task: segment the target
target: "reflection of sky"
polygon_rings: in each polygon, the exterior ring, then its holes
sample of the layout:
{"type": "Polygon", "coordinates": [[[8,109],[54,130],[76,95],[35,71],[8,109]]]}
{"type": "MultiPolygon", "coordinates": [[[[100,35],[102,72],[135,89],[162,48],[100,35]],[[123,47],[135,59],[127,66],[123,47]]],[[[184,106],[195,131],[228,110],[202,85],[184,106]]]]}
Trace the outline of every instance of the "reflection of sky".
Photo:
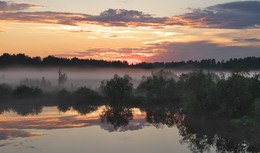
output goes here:
{"type": "MultiPolygon", "coordinates": [[[[44,107],[42,112],[37,116],[29,116],[23,117],[18,115],[13,112],[6,112],[0,116],[0,151],[3,149],[9,152],[16,152],[18,148],[20,153],[48,152],[56,153],[63,152],[71,152],[73,151],[79,153],[88,151],[94,153],[104,152],[104,150],[107,152],[118,151],[123,152],[123,150],[128,148],[128,152],[140,150],[147,151],[159,151],[157,147],[153,149],[147,148],[150,143],[155,145],[159,140],[149,140],[149,137],[153,137],[162,138],[168,134],[169,130],[159,130],[159,134],[153,131],[157,130],[145,121],[146,114],[137,109],[133,108],[132,111],[134,115],[133,120],[130,120],[128,125],[124,127],[120,127],[115,131],[114,127],[110,124],[102,123],[99,116],[105,107],[101,106],[98,110],[84,116],[78,115],[77,111],[71,110],[65,113],[59,113],[56,107],[44,107]],[[113,148],[107,151],[110,146],[114,146],[113,148]],[[132,144],[136,146],[136,148],[131,148],[132,144]],[[140,146],[141,142],[144,146],[140,146]],[[116,146],[122,146],[120,147],[114,147],[116,146]]],[[[171,131],[178,137],[178,130],[174,128],[171,131]]],[[[179,143],[174,144],[179,146],[179,143]]],[[[164,144],[159,144],[163,146],[164,144]]]]}
{"type": "MultiPolygon", "coordinates": [[[[97,111],[81,116],[74,110],[67,111],[66,113],[62,113],[58,111],[56,107],[44,107],[42,113],[36,116],[32,116],[22,117],[13,112],[6,112],[0,116],[0,124],[2,128],[7,129],[13,128],[20,129],[53,129],[64,128],[83,127],[95,125],[101,125],[105,129],[105,124],[101,123],[100,116],[99,116],[105,107],[101,106],[97,111]]],[[[141,123],[142,124],[146,124],[144,123],[145,114],[140,112],[138,109],[132,109],[133,111],[134,117],[133,121],[135,121],[129,125],[131,125],[131,129],[133,129],[134,124],[138,125],[139,128],[141,123]]]]}
{"type": "MultiPolygon", "coordinates": [[[[23,131],[21,130],[28,129],[46,130],[59,129],[68,128],[85,127],[97,125],[103,129],[111,132],[115,130],[113,126],[105,123],[102,123],[99,116],[105,107],[102,106],[96,111],[83,116],[78,115],[78,113],[74,110],[70,110],[65,113],[59,112],[56,107],[44,107],[42,113],[36,116],[31,116],[23,117],[18,115],[14,112],[6,112],[0,116],[0,127],[1,125],[0,134],[0,140],[12,139],[22,137],[27,137],[43,135],[42,133],[34,133],[23,131]],[[18,130],[9,130],[11,129],[20,129],[18,130]]],[[[118,133],[120,131],[136,130],[141,129],[146,126],[150,126],[150,124],[146,123],[145,119],[145,114],[141,113],[138,109],[133,109],[134,119],[125,127],[121,127],[117,129],[118,133]]],[[[6,145],[1,145],[4,146],[6,145]]]]}

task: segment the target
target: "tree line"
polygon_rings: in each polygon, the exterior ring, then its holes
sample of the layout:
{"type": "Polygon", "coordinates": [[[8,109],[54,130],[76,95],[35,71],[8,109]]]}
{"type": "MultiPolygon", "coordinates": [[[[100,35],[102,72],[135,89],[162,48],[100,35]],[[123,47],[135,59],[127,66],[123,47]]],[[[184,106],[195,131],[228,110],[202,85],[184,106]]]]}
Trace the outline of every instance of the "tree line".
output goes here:
{"type": "Polygon", "coordinates": [[[68,58],[63,58],[52,56],[48,56],[43,58],[39,57],[30,57],[24,54],[11,54],[5,53],[0,56],[0,67],[21,66],[32,66],[36,67],[53,66],[58,66],[71,67],[75,66],[80,67],[92,66],[97,67],[115,67],[120,68],[118,67],[133,68],[144,68],[148,69],[153,68],[185,68],[187,69],[192,68],[213,69],[217,69],[224,70],[241,68],[254,69],[260,69],[260,57],[232,58],[228,60],[217,61],[214,59],[209,59],[197,60],[193,61],[193,60],[186,61],[158,62],[150,63],[144,62],[133,65],[128,63],[127,61],[110,61],[90,59],[80,59],[75,57],[70,59],[68,58]]]}

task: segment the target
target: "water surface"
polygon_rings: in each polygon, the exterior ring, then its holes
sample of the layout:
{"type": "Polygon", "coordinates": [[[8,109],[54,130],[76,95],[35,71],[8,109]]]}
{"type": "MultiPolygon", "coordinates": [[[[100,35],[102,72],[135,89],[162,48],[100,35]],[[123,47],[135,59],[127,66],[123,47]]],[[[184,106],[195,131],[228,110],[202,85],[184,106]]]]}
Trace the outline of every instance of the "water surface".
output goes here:
{"type": "Polygon", "coordinates": [[[46,107],[40,106],[26,106],[12,105],[3,109],[0,118],[0,152],[11,153],[34,153],[38,152],[57,153],[72,152],[83,153],[87,152],[96,153],[104,152],[111,153],[121,152],[130,153],[136,152],[163,153],[169,153],[176,152],[180,153],[193,152],[255,152],[259,151],[259,140],[258,136],[247,131],[230,127],[222,121],[216,122],[215,121],[209,122],[199,118],[193,118],[179,114],[174,110],[167,108],[154,107],[148,108],[138,108],[111,106],[100,106],[88,105],[84,107],[71,107],[66,110],[57,109],[57,106],[46,107]]]}

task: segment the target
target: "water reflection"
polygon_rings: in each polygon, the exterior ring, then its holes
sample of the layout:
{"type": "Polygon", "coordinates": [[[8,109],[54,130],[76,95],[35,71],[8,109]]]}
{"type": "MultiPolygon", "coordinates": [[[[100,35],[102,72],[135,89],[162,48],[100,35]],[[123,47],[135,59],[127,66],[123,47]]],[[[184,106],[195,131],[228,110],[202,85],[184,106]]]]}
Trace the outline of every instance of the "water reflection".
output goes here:
{"type": "Polygon", "coordinates": [[[14,105],[12,106],[12,110],[15,112],[19,115],[24,116],[33,115],[37,115],[42,112],[42,110],[43,106],[39,105],[29,105],[17,104],[19,105],[14,105]]]}
{"type": "Polygon", "coordinates": [[[61,103],[55,106],[47,107],[39,103],[27,105],[21,104],[0,104],[0,111],[2,114],[0,117],[0,141],[8,139],[13,139],[17,137],[27,137],[45,135],[42,133],[35,133],[23,131],[25,129],[59,129],[81,127],[85,127],[97,125],[102,129],[111,132],[117,131],[124,132],[144,129],[145,127],[154,126],[155,128],[170,127],[168,128],[175,127],[179,130],[180,139],[180,143],[187,145],[192,152],[208,152],[214,150],[217,152],[260,152],[260,148],[259,129],[245,128],[237,128],[231,125],[228,121],[221,119],[210,119],[186,115],[180,113],[178,108],[171,106],[138,106],[132,107],[124,105],[120,106],[110,105],[97,105],[81,102],[72,104],[68,103],[61,103]],[[49,112],[44,109],[57,108],[56,112],[49,112]]]}
{"type": "Polygon", "coordinates": [[[161,128],[165,125],[169,127],[171,127],[175,125],[180,125],[184,119],[184,116],[179,113],[177,109],[167,107],[163,107],[153,106],[155,107],[145,109],[146,114],[146,118],[147,122],[151,123],[151,124],[157,128],[161,128]]]}
{"type": "Polygon", "coordinates": [[[190,116],[186,116],[182,124],[178,126],[179,132],[182,137],[180,142],[184,144],[188,144],[191,151],[196,152],[205,152],[209,151],[211,147],[215,148],[216,152],[259,152],[260,148],[259,129],[242,128],[238,128],[231,126],[227,120],[222,119],[212,120],[206,119],[202,119],[198,117],[190,116]]]}
{"type": "Polygon", "coordinates": [[[129,123],[129,121],[133,119],[133,113],[131,109],[129,108],[122,107],[118,106],[119,107],[114,106],[110,107],[107,106],[103,111],[101,115],[100,116],[102,122],[108,123],[112,124],[115,130],[116,130],[120,127],[126,127],[129,123]]]}
{"type": "Polygon", "coordinates": [[[73,109],[77,111],[80,115],[86,115],[95,111],[98,109],[98,106],[94,105],[91,105],[83,103],[75,103],[77,104],[73,105],[73,109]]]}
{"type": "Polygon", "coordinates": [[[35,136],[45,135],[42,133],[33,133],[20,130],[16,130],[6,129],[0,128],[0,141],[3,140],[10,139],[19,138],[17,137],[21,138],[35,136]]]}

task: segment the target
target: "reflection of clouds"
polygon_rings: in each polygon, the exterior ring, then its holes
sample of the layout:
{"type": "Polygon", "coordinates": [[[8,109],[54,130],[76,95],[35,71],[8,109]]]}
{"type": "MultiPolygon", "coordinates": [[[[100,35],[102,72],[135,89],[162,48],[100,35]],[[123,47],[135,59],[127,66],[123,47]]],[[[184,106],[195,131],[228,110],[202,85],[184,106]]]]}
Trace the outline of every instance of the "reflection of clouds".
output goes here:
{"type": "MultiPolygon", "coordinates": [[[[32,133],[19,130],[15,130],[5,129],[1,128],[0,131],[0,140],[12,139],[20,137],[20,138],[29,137],[36,136],[45,135],[42,133],[32,133]]],[[[0,147],[1,147],[9,144],[1,144],[0,147]]]]}
{"type": "Polygon", "coordinates": [[[9,118],[8,120],[2,121],[0,120],[1,127],[6,128],[28,129],[50,129],[63,128],[82,127],[90,125],[93,120],[91,118],[79,117],[76,115],[73,115],[69,116],[58,116],[42,117],[38,117],[18,118],[9,118]]]}
{"type": "Polygon", "coordinates": [[[0,144],[0,147],[4,147],[5,146],[13,144],[11,143],[2,143],[4,144],[0,144]]]}
{"type": "Polygon", "coordinates": [[[135,119],[128,122],[130,123],[126,126],[122,126],[117,129],[114,128],[114,125],[110,124],[100,124],[100,128],[106,130],[110,132],[115,132],[115,131],[119,132],[132,131],[143,129],[145,127],[151,126],[150,124],[145,121],[145,119],[136,119],[135,121],[135,119]]]}
{"type": "MultiPolygon", "coordinates": [[[[53,129],[68,128],[81,127],[85,127],[95,125],[100,125],[103,129],[111,131],[110,128],[105,128],[105,126],[111,126],[109,125],[105,125],[103,122],[102,124],[98,114],[95,116],[79,116],[77,115],[59,116],[35,117],[31,117],[19,118],[13,117],[15,118],[9,117],[8,119],[3,117],[1,118],[0,116],[0,124],[2,128],[8,129],[12,128],[21,129],[53,129]]],[[[136,117],[134,117],[133,121],[131,121],[129,125],[123,128],[120,128],[120,131],[135,130],[142,129],[143,126],[148,126],[148,122],[147,125],[144,120],[141,120],[146,117],[137,113],[136,117]]]]}

